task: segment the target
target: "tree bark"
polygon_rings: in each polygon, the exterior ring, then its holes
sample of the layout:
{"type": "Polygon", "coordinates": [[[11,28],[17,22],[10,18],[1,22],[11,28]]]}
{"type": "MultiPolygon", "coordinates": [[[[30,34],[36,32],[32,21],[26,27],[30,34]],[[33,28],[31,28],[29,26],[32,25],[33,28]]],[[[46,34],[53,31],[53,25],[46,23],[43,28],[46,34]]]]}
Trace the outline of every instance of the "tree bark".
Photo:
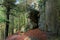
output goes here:
{"type": "Polygon", "coordinates": [[[6,16],[6,18],[8,21],[6,21],[6,25],[5,32],[5,39],[8,35],[8,31],[9,27],[9,18],[10,11],[10,7],[5,8],[7,9],[6,16]]]}
{"type": "Polygon", "coordinates": [[[59,29],[58,23],[59,25],[58,20],[58,16],[60,9],[59,11],[60,7],[59,9],[60,5],[59,7],[60,3],[59,5],[59,0],[48,0],[46,3],[46,23],[48,26],[48,31],[50,31],[56,33],[57,33],[58,36],[58,29],[59,31],[58,27],[59,29]]]}
{"type": "Polygon", "coordinates": [[[12,25],[11,23],[12,27],[11,25],[12,29],[12,34],[14,34],[14,16],[11,17],[11,21],[12,25]]]}

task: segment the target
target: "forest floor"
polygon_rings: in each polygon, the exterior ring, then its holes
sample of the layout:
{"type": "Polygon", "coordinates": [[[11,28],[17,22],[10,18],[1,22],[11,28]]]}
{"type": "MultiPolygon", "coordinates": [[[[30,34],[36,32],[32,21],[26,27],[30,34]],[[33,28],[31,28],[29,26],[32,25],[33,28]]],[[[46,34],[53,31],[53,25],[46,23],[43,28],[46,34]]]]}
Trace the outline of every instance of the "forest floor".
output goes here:
{"type": "Polygon", "coordinates": [[[49,40],[60,40],[60,37],[51,37],[49,38],[47,39],[49,40]]]}
{"type": "Polygon", "coordinates": [[[60,35],[56,35],[56,33],[47,33],[48,39],[49,40],[60,40],[60,35]]]}

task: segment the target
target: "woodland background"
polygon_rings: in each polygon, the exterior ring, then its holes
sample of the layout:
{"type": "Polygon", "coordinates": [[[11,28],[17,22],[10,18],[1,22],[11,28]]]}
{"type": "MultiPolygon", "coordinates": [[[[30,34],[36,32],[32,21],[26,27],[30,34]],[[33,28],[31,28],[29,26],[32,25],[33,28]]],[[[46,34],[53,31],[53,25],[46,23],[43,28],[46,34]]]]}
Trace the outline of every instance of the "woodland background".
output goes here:
{"type": "MultiPolygon", "coordinates": [[[[0,40],[4,40],[7,36],[15,33],[20,30],[25,32],[26,31],[30,28],[27,28],[27,25],[30,23],[28,17],[30,7],[31,8],[38,10],[39,10],[40,13],[39,26],[40,29],[47,32],[48,36],[49,37],[50,37],[50,40],[53,40],[51,38],[54,38],[56,40],[60,40],[59,37],[60,39],[60,0],[0,0],[0,40]],[[50,35],[54,35],[52,34],[57,35],[53,37],[53,36],[50,35]],[[34,3],[35,3],[35,4],[34,5],[34,3]]],[[[32,29],[32,26],[31,27],[32,29]]]]}

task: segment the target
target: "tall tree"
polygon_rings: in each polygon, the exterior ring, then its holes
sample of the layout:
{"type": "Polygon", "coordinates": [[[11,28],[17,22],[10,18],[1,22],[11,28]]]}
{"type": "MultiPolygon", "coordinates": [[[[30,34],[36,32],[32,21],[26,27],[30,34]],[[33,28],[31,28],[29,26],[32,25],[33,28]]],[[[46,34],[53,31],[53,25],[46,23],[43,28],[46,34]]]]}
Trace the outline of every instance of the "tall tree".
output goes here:
{"type": "Polygon", "coordinates": [[[58,17],[60,9],[60,2],[59,4],[60,1],[58,0],[48,0],[46,3],[46,22],[48,26],[48,31],[51,31],[58,34],[58,33],[59,28],[58,30],[59,26],[58,23],[59,25],[58,17]]]}
{"type": "Polygon", "coordinates": [[[3,6],[4,5],[5,6],[7,11],[6,12],[6,18],[8,21],[6,21],[6,25],[5,32],[5,39],[8,35],[8,31],[9,27],[9,17],[10,13],[10,9],[14,7],[12,6],[16,4],[14,4],[15,2],[15,0],[4,0],[3,6]]]}
{"type": "Polygon", "coordinates": [[[45,31],[46,26],[45,25],[45,17],[46,19],[45,15],[46,17],[45,12],[45,5],[47,0],[39,0],[39,7],[40,15],[39,24],[39,28],[44,31],[45,31]]]}

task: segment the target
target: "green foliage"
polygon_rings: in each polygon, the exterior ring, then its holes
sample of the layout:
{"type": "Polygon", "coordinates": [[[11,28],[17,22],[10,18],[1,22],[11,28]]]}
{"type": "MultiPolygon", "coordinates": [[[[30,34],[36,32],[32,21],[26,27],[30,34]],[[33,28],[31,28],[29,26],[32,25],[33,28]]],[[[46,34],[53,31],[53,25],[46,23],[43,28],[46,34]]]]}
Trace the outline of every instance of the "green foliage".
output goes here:
{"type": "Polygon", "coordinates": [[[14,27],[13,31],[15,29],[20,30],[18,28],[22,29],[20,28],[24,27],[25,29],[25,31],[29,29],[26,27],[28,23],[27,21],[28,17],[27,19],[28,13],[26,11],[26,5],[23,3],[26,3],[26,0],[19,0],[20,4],[15,4],[15,1],[17,0],[4,0],[3,5],[2,3],[3,7],[0,7],[1,8],[0,11],[1,16],[0,17],[0,22],[4,22],[9,21],[10,22],[9,25],[9,33],[13,32],[12,31],[13,26],[14,27]],[[8,12],[10,12],[9,17],[11,19],[7,20],[6,17],[7,8],[10,7],[10,11],[8,12]],[[14,20],[14,25],[13,23],[14,20]],[[15,19],[12,19],[13,18],[15,19]]]}
{"type": "Polygon", "coordinates": [[[17,5],[15,5],[16,0],[4,0],[3,5],[7,8],[8,7],[13,8],[17,5]]]}
{"type": "Polygon", "coordinates": [[[0,0],[0,4],[4,3],[3,2],[3,0],[0,0]]]}
{"type": "Polygon", "coordinates": [[[0,6],[0,22],[5,22],[5,17],[6,19],[5,14],[6,10],[5,7],[0,6]]]}
{"type": "Polygon", "coordinates": [[[5,19],[0,18],[0,23],[5,21],[5,19]]]}
{"type": "Polygon", "coordinates": [[[5,4],[3,5],[11,5],[15,4],[16,0],[4,0],[4,2],[5,4]]]}

